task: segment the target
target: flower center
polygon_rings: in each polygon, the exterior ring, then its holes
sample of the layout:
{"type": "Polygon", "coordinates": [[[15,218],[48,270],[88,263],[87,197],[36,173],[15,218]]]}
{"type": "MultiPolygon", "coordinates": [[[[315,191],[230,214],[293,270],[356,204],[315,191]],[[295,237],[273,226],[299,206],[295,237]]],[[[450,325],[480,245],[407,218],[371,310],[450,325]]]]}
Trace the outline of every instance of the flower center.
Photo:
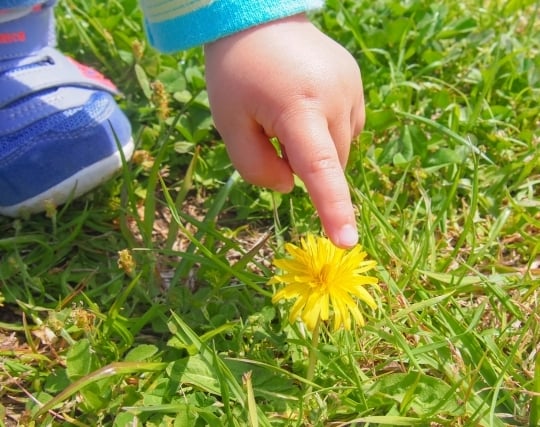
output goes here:
{"type": "Polygon", "coordinates": [[[325,263],[320,269],[318,273],[317,281],[319,286],[324,289],[329,285],[329,276],[332,268],[331,264],[325,263]]]}

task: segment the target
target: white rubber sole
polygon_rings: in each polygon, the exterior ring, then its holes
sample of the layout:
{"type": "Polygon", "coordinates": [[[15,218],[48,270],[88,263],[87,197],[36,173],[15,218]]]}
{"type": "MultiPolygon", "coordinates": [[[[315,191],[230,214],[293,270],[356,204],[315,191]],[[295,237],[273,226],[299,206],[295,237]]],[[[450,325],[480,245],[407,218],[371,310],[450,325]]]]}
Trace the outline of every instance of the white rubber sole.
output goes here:
{"type": "MultiPolygon", "coordinates": [[[[78,197],[90,191],[109,179],[122,167],[122,159],[119,151],[112,155],[79,171],[74,175],[44,192],[16,205],[6,206],[0,206],[0,214],[6,216],[15,217],[44,211],[47,205],[59,206],[67,201],[78,197]]],[[[124,156],[126,160],[130,159],[134,150],[133,138],[128,143],[123,146],[124,156]]]]}

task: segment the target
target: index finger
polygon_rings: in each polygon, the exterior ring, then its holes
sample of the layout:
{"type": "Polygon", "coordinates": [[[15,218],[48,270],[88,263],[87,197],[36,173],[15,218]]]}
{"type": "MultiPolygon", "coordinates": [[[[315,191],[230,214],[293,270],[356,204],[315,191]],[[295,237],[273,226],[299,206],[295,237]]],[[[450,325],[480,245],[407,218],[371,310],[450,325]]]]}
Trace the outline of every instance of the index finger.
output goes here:
{"type": "Polygon", "coordinates": [[[358,236],[354,211],[348,186],[344,173],[340,163],[337,149],[328,128],[326,120],[318,117],[307,117],[300,120],[289,119],[287,125],[281,128],[278,137],[281,143],[285,148],[289,163],[292,169],[304,182],[323,225],[325,232],[335,245],[344,248],[350,248],[357,244],[358,236]]]}

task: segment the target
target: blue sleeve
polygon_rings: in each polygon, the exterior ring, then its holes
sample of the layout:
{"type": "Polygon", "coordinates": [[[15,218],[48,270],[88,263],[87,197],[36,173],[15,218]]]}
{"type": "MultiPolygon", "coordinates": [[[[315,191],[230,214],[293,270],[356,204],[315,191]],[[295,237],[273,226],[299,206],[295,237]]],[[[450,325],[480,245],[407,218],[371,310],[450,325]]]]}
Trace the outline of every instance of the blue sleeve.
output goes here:
{"type": "Polygon", "coordinates": [[[325,0],[140,0],[141,7],[145,16],[145,26],[149,41],[155,47],[164,52],[173,52],[210,42],[260,24],[322,7],[325,0]]]}

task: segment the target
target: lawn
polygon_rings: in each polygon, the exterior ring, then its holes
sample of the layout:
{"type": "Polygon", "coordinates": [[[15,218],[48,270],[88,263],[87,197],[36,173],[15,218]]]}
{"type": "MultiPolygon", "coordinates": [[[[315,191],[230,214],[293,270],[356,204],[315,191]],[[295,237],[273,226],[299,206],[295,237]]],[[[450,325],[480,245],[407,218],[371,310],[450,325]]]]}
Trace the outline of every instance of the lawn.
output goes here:
{"type": "Polygon", "coordinates": [[[362,67],[367,109],[366,131],[354,142],[347,171],[364,251],[378,266],[368,273],[379,278],[379,287],[366,287],[376,301],[376,310],[360,302],[366,326],[334,331],[324,322],[315,338],[302,322],[289,323],[290,302],[272,303],[272,295],[280,286],[268,281],[277,272],[272,259],[285,257],[285,243],[298,243],[309,234],[320,235],[320,225],[301,181],[290,195],[282,195],[248,185],[234,172],[212,123],[205,86],[202,49],[194,49],[174,55],[159,55],[145,41],[136,0],[63,0],[57,8],[60,47],[65,52],[100,69],[123,90],[119,102],[132,120],[137,147],[135,158],[114,179],[84,197],[25,219],[0,218],[0,426],[335,426],[540,426],[540,3],[530,0],[458,1],[328,0],[326,8],[312,17],[323,30],[349,49],[362,67]]]}

